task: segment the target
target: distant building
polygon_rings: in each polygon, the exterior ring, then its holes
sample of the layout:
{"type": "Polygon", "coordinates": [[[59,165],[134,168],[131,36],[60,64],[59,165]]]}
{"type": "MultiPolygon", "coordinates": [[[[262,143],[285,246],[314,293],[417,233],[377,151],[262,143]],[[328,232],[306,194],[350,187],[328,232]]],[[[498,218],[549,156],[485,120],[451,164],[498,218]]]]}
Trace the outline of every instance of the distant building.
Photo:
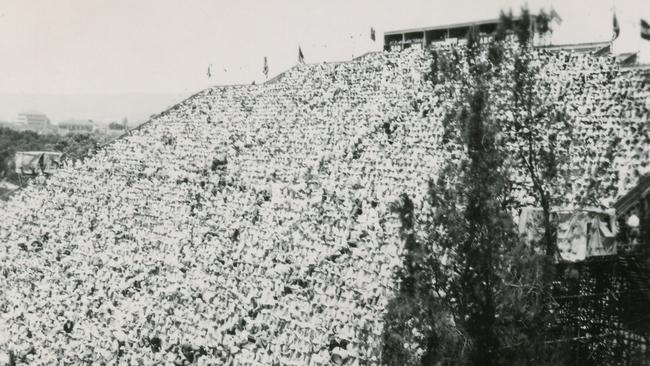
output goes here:
{"type": "Polygon", "coordinates": [[[126,123],[124,120],[121,124],[117,122],[112,122],[107,125],[106,130],[104,133],[110,136],[119,136],[123,134],[127,131],[126,127],[126,123]]]}
{"type": "Polygon", "coordinates": [[[69,119],[58,123],[58,133],[62,135],[73,134],[86,134],[94,132],[96,126],[92,120],[81,120],[69,119]]]}
{"type": "MultiPolygon", "coordinates": [[[[416,48],[420,49],[440,45],[465,44],[467,40],[467,35],[471,27],[478,27],[481,43],[486,43],[491,40],[499,23],[499,19],[485,20],[437,26],[391,31],[384,33],[384,51],[398,51],[410,48],[416,48]]],[[[575,52],[591,52],[597,55],[608,54],[612,52],[611,48],[612,42],[604,41],[585,43],[551,45],[548,38],[536,36],[531,39],[533,46],[551,51],[564,50],[571,50],[575,52]]],[[[619,64],[624,66],[637,64],[637,53],[619,53],[614,53],[619,64]]],[[[513,20],[515,24],[521,20],[516,16],[513,20]]],[[[508,37],[515,37],[511,33],[508,37]]]]}
{"type": "Polygon", "coordinates": [[[34,175],[43,174],[50,174],[54,172],[54,170],[61,166],[62,153],[58,152],[36,151],[17,151],[15,154],[15,173],[20,174],[34,175]]]}
{"type": "Polygon", "coordinates": [[[35,112],[33,113],[24,113],[18,114],[16,119],[14,122],[14,128],[21,130],[26,130],[38,132],[42,132],[50,130],[52,127],[50,120],[45,114],[35,112]]]}
{"type": "Polygon", "coordinates": [[[491,19],[489,20],[479,21],[438,26],[392,31],[384,33],[384,50],[396,51],[411,48],[425,48],[436,44],[463,43],[466,41],[466,36],[470,28],[474,26],[478,27],[479,32],[484,40],[489,40],[496,29],[500,19],[491,19]]]}

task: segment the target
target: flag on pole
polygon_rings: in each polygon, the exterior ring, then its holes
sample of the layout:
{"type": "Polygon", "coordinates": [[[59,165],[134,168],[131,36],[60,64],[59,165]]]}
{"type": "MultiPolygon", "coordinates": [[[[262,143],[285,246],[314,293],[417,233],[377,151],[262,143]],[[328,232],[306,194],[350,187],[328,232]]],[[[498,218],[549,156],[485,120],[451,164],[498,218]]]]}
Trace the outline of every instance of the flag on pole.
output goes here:
{"type": "Polygon", "coordinates": [[[615,12],[613,15],[613,39],[611,40],[615,40],[619,36],[620,32],[620,28],[615,12]]]}
{"type": "Polygon", "coordinates": [[[370,32],[370,37],[373,42],[376,40],[375,30],[372,26],[370,32]]]}
{"type": "Polygon", "coordinates": [[[304,60],[304,56],[300,46],[299,45],[298,61],[299,63],[303,63],[305,62],[304,60]]]}
{"type": "Polygon", "coordinates": [[[266,78],[268,78],[269,69],[268,64],[267,57],[264,57],[264,61],[263,72],[264,73],[266,78]]]}
{"type": "Polygon", "coordinates": [[[641,28],[640,33],[641,31],[641,37],[646,40],[650,40],[650,24],[646,21],[643,19],[641,19],[641,28]]]}

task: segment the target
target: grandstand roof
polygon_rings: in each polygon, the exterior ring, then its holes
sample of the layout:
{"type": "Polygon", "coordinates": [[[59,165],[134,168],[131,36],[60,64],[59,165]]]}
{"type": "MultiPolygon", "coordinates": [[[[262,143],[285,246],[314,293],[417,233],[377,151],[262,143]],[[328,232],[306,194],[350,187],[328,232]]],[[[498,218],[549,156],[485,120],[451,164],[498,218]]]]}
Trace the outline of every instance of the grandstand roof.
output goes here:
{"type": "Polygon", "coordinates": [[[438,30],[450,29],[455,28],[463,28],[473,26],[498,23],[500,19],[491,19],[485,20],[466,22],[449,24],[437,26],[416,28],[406,29],[400,30],[390,31],[383,33],[386,35],[390,35],[406,33],[427,31],[438,30]]]}
{"type": "Polygon", "coordinates": [[[567,44],[551,45],[546,45],[538,46],[538,48],[542,48],[548,50],[570,50],[578,52],[587,52],[596,51],[608,46],[612,43],[609,41],[596,41],[598,42],[576,43],[567,44]]]}

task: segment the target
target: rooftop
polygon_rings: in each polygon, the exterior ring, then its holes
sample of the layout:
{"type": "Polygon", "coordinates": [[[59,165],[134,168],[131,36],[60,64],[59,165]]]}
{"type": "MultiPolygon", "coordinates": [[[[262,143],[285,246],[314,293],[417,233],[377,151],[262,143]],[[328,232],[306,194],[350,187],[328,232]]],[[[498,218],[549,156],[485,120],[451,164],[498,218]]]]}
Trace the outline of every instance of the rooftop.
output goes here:
{"type": "Polygon", "coordinates": [[[390,35],[406,33],[427,31],[442,30],[454,28],[463,28],[473,26],[483,25],[488,24],[494,24],[499,22],[499,18],[494,18],[496,19],[483,20],[467,22],[444,25],[429,27],[414,28],[385,32],[384,35],[390,35]]]}

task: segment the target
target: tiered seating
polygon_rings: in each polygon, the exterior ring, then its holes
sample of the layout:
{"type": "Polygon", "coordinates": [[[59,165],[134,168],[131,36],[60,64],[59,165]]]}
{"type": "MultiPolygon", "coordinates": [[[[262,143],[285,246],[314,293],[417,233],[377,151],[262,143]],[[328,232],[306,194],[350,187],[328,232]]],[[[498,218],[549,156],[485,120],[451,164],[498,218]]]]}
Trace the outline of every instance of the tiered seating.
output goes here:
{"type": "MultiPolygon", "coordinates": [[[[392,275],[401,262],[397,220],[388,207],[404,191],[421,207],[428,181],[444,162],[460,152],[443,144],[441,119],[450,106],[442,86],[423,81],[431,59],[420,50],[398,53],[376,53],[348,63],[300,66],[288,72],[281,80],[266,85],[211,88],[165,112],[82,163],[66,166],[49,178],[37,180],[0,209],[0,350],[15,352],[20,362],[49,364],[58,360],[68,363],[176,363],[268,365],[378,364],[383,311],[394,287],[392,275]]],[[[619,71],[612,61],[567,53],[539,54],[546,79],[554,81],[548,95],[564,96],[579,138],[592,139],[599,148],[618,137],[622,139],[606,177],[617,189],[606,191],[612,198],[634,184],[635,175],[646,171],[649,85],[640,72],[619,71]]],[[[578,151],[570,169],[582,177],[601,156],[586,157],[591,151],[578,151]]]]}

